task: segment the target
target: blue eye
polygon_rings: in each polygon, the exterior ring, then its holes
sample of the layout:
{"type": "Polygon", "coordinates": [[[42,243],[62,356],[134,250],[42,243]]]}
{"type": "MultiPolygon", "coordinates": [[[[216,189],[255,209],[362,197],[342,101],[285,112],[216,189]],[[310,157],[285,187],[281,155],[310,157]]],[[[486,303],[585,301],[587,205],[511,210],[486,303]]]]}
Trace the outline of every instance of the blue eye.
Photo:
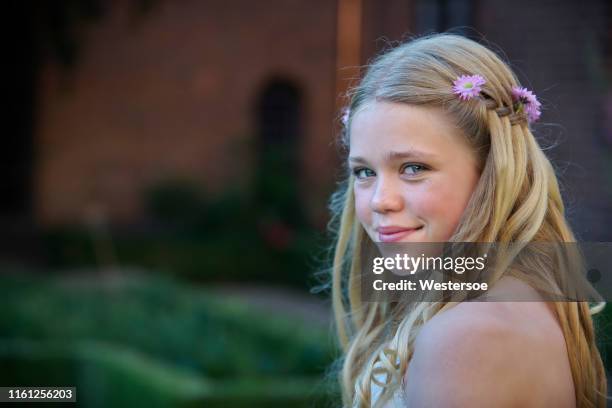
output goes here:
{"type": "Polygon", "coordinates": [[[417,164],[409,164],[404,167],[402,172],[408,175],[416,175],[421,172],[425,170],[426,170],[425,166],[417,164]],[[406,169],[411,169],[411,170],[407,172],[406,169]]]}
{"type": "Polygon", "coordinates": [[[363,168],[357,168],[352,171],[354,175],[357,179],[361,179],[373,176],[376,174],[370,169],[366,168],[361,167],[363,168]]]}

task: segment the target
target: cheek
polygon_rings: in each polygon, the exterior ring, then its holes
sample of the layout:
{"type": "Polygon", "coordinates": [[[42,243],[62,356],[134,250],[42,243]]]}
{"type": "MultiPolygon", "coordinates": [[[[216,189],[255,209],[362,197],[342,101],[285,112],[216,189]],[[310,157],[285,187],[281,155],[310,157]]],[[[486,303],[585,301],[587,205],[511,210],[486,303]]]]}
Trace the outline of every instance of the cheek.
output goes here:
{"type": "Polygon", "coordinates": [[[414,211],[430,225],[431,233],[435,234],[435,238],[445,240],[451,236],[457,226],[469,200],[474,187],[477,180],[470,179],[460,183],[453,179],[452,182],[441,180],[437,183],[432,183],[426,191],[422,191],[420,195],[415,195],[412,201],[414,205],[414,211]]]}
{"type": "Polygon", "coordinates": [[[369,205],[370,195],[366,189],[355,188],[354,190],[355,210],[356,216],[359,221],[365,226],[371,225],[372,221],[372,211],[369,205]]]}

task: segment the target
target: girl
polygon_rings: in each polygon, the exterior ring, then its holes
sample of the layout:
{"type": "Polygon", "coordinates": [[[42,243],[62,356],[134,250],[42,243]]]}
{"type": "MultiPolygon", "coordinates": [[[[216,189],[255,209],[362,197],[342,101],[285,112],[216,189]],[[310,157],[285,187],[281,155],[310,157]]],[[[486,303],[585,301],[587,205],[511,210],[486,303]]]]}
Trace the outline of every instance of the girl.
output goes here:
{"type": "MultiPolygon", "coordinates": [[[[453,34],[437,34],[410,41],[378,57],[368,69],[360,84],[352,90],[350,104],[345,115],[342,141],[348,153],[349,176],[331,199],[332,231],[336,234],[332,278],[332,299],[339,340],[344,352],[340,376],[344,407],[605,407],[606,375],[595,341],[591,315],[602,309],[603,303],[590,310],[588,302],[465,302],[375,303],[362,301],[359,283],[361,254],[369,244],[384,242],[576,242],[565,216],[555,172],[530,131],[530,124],[540,117],[540,103],[532,92],[520,86],[514,73],[495,53],[472,40],[453,34]]],[[[529,293],[539,299],[531,281],[561,282],[566,264],[538,261],[536,253],[525,256],[508,259],[510,266],[490,278],[491,295],[505,291],[529,293]],[[524,273],[528,263],[539,266],[524,273]]]]}

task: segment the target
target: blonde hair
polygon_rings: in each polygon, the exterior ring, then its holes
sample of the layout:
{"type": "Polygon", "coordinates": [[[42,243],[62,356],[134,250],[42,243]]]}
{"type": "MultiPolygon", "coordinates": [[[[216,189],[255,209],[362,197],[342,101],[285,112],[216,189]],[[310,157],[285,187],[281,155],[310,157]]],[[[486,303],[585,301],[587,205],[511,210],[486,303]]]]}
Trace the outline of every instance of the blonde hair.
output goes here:
{"type": "MultiPolygon", "coordinates": [[[[564,207],[554,169],[538,144],[521,112],[513,109],[512,87],[520,85],[513,72],[494,52],[472,40],[454,34],[434,34],[404,43],[377,57],[369,66],[361,82],[350,91],[349,114],[342,139],[346,148],[350,143],[349,125],[354,115],[368,103],[382,101],[441,108],[452,117],[474,151],[478,152],[480,179],[450,241],[457,242],[575,242],[575,238],[565,218],[564,207]],[[482,93],[483,97],[462,101],[452,91],[452,83],[458,76],[479,74],[487,80],[482,93]]],[[[337,333],[343,354],[339,376],[344,407],[370,406],[372,381],[384,387],[377,404],[382,405],[400,385],[413,352],[415,339],[421,327],[435,315],[454,306],[452,302],[423,302],[412,305],[362,302],[359,284],[361,258],[366,247],[373,244],[354,214],[353,175],[349,174],[330,200],[331,217],[330,228],[335,238],[331,281],[333,307],[337,333]],[[373,376],[385,372],[387,382],[381,383],[373,376]]],[[[591,314],[602,310],[604,303],[589,309],[589,302],[554,302],[554,308],[566,342],[578,407],[604,407],[606,399],[606,375],[596,343],[591,314]]],[[[562,287],[566,269],[572,267],[555,253],[532,253],[527,256],[509,255],[505,265],[512,266],[517,276],[531,283],[553,280],[556,287],[562,287]]],[[[491,278],[493,283],[510,270],[505,268],[491,278]]]]}

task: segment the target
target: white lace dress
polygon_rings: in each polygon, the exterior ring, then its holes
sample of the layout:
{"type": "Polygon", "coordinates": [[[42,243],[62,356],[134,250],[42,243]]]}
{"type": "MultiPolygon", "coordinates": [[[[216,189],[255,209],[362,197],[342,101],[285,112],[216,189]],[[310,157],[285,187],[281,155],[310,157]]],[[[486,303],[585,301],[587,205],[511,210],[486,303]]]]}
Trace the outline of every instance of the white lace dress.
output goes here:
{"type": "MultiPolygon", "coordinates": [[[[397,389],[394,393],[393,397],[385,403],[384,408],[406,408],[407,404],[403,396],[401,389],[397,389]]],[[[371,394],[372,396],[371,401],[371,405],[373,408],[383,390],[383,388],[374,382],[372,380],[371,385],[371,394]]],[[[380,383],[384,382],[385,376],[384,374],[378,374],[374,376],[380,383]]]]}

